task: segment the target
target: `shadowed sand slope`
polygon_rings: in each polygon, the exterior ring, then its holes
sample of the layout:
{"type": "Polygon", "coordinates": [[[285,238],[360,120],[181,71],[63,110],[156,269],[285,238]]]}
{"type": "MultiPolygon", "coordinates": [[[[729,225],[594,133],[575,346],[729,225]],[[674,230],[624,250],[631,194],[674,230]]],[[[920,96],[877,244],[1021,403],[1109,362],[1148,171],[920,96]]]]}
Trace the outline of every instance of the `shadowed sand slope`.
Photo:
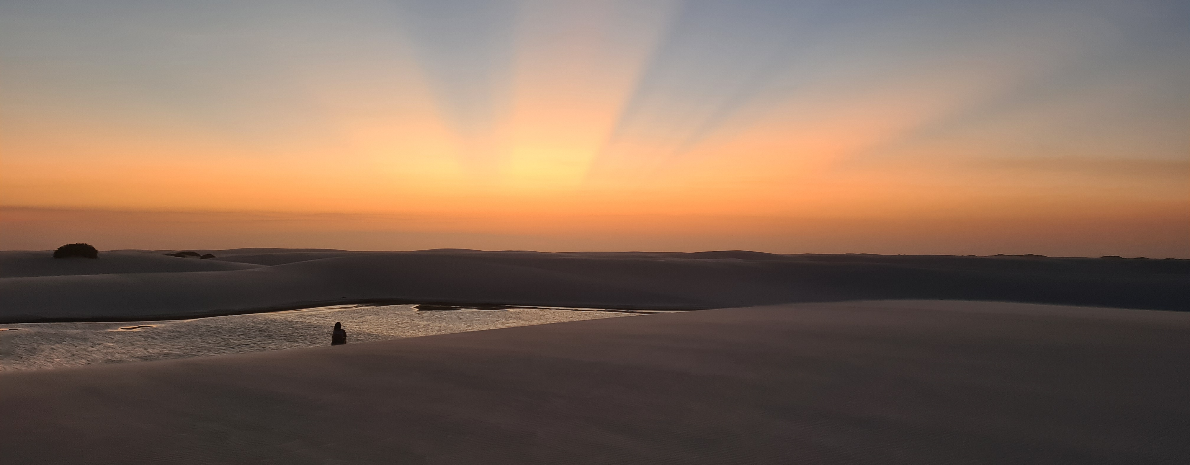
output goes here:
{"type": "Polygon", "coordinates": [[[203,251],[203,253],[211,253],[217,256],[217,260],[223,261],[272,266],[318,259],[339,257],[359,253],[350,251],[323,249],[232,249],[228,250],[217,250],[203,251]]]}
{"type": "Polygon", "coordinates": [[[909,302],[807,304],[720,310],[569,323],[283,352],[5,374],[0,376],[0,451],[13,463],[654,463],[1190,463],[1190,400],[1184,388],[1190,384],[1190,313],[972,302],[909,302]]]}
{"type": "Polygon", "coordinates": [[[161,253],[133,251],[101,252],[99,259],[72,258],[68,259],[52,259],[52,251],[0,251],[0,278],[81,275],[140,273],[170,273],[208,271],[231,271],[258,268],[253,264],[166,256],[161,253]]]}
{"type": "Polygon", "coordinates": [[[311,257],[312,251],[275,259],[277,266],[225,263],[253,269],[180,273],[139,273],[0,278],[0,322],[164,318],[219,314],[340,303],[376,301],[515,304],[625,308],[712,308],[798,302],[867,299],[951,299],[1012,301],[1176,310],[1190,310],[1190,261],[1085,259],[775,255],[746,252],[720,252],[693,254],[480,252],[456,251],[344,253],[322,258],[311,257]]]}

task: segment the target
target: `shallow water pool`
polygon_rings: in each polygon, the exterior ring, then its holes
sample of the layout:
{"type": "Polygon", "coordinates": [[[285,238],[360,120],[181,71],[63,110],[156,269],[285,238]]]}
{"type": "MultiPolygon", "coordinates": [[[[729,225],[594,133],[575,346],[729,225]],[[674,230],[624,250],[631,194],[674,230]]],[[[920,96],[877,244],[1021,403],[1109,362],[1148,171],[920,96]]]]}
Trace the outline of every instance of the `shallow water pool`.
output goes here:
{"type": "Polygon", "coordinates": [[[329,345],[334,322],[342,322],[351,343],[571,321],[628,316],[636,314],[595,309],[550,308],[512,308],[495,310],[461,309],[442,311],[420,311],[411,305],[359,306],[345,305],[286,311],[177,320],[129,322],[28,323],[0,325],[0,371],[56,368],[104,363],[116,363],[243,353],[329,345]]]}

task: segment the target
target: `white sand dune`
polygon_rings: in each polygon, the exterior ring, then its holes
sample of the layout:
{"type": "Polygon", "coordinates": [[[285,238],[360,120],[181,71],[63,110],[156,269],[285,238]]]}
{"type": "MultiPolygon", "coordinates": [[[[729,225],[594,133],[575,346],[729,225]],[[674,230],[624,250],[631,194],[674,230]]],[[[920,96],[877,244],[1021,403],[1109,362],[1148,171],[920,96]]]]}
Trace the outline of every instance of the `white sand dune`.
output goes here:
{"type": "MultiPolygon", "coordinates": [[[[240,260],[281,263],[273,265],[149,256],[133,267],[131,256],[112,255],[111,270],[141,271],[109,274],[68,275],[41,270],[37,273],[64,275],[0,278],[0,322],[91,320],[138,320],[224,314],[354,302],[400,302],[487,303],[586,307],[674,309],[713,308],[797,302],[866,299],[952,299],[1014,301],[1175,310],[1190,310],[1190,261],[882,256],[850,255],[788,256],[740,252],[714,252],[697,254],[480,252],[455,250],[416,252],[286,252],[244,254],[240,260]],[[239,267],[228,271],[161,272],[173,265],[239,267]]],[[[48,261],[64,268],[79,266],[74,260],[48,261]]],[[[26,276],[31,272],[15,267],[9,275],[26,276]]]]}
{"type": "Polygon", "coordinates": [[[51,251],[0,251],[0,278],[78,275],[145,273],[167,273],[209,271],[230,271],[257,268],[255,264],[166,256],[159,252],[131,251],[103,252],[100,259],[73,258],[69,259],[53,259],[51,251]]]}
{"type": "Polygon", "coordinates": [[[230,250],[221,250],[203,251],[203,253],[216,253],[219,261],[225,261],[270,266],[286,264],[318,259],[340,257],[360,253],[348,251],[319,249],[234,249],[230,250]]]}
{"type": "Polygon", "coordinates": [[[959,463],[1190,464],[1190,369],[1190,313],[998,303],[933,302],[854,302],[729,309],[566,323],[280,352],[0,374],[0,456],[5,463],[737,463],[955,464],[959,463]]]}

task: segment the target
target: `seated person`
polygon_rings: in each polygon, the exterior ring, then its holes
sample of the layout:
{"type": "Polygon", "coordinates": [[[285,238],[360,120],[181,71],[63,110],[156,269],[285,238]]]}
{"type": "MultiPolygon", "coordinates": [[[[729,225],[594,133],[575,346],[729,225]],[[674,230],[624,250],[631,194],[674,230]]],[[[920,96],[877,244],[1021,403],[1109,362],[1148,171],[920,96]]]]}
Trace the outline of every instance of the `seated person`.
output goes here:
{"type": "Polygon", "coordinates": [[[332,337],[331,345],[342,345],[347,343],[347,335],[340,322],[336,322],[333,330],[332,337]]]}

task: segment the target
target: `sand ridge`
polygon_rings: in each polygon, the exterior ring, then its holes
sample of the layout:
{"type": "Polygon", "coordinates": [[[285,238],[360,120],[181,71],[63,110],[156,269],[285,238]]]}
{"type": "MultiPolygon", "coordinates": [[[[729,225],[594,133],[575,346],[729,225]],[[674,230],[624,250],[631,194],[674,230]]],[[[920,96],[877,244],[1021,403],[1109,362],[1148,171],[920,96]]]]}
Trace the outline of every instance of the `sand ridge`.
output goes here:
{"type": "Polygon", "coordinates": [[[1190,310],[1190,260],[1128,260],[991,257],[828,255],[778,255],[736,251],[696,253],[553,253],[450,250],[414,252],[353,252],[313,251],[264,253],[258,250],[242,253],[238,259],[276,265],[153,257],[153,262],[243,267],[237,270],[73,275],[0,278],[0,322],[136,320],[193,317],[352,303],[444,303],[501,304],[610,308],[695,309],[802,302],[866,299],[949,299],[1011,301],[1174,310],[1190,310]]]}
{"type": "Polygon", "coordinates": [[[140,251],[103,251],[99,259],[72,258],[68,259],[53,259],[50,251],[0,251],[0,278],[58,276],[139,273],[170,273],[208,271],[230,271],[252,269],[261,266],[250,263],[237,263],[219,260],[205,260],[167,256],[160,252],[140,251]]]}

